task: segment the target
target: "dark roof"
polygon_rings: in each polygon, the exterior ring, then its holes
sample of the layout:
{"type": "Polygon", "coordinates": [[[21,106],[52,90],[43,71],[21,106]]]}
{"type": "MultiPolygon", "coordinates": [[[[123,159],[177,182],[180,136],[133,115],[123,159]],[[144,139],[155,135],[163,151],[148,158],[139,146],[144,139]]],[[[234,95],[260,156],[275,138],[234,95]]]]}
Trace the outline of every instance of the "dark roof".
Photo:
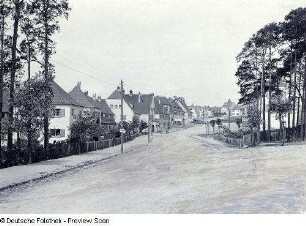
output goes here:
{"type": "Polygon", "coordinates": [[[98,104],[96,102],[93,98],[90,97],[85,93],[81,90],[80,83],[79,83],[72,89],[73,90],[69,92],[70,96],[71,96],[77,101],[85,107],[88,108],[99,108],[98,104]]]}
{"type": "Polygon", "coordinates": [[[148,114],[151,105],[155,94],[126,94],[124,96],[124,100],[128,103],[135,113],[140,114],[148,114]],[[139,96],[139,95],[140,95],[140,99],[139,96]]]}
{"type": "Polygon", "coordinates": [[[9,89],[5,87],[3,89],[3,105],[2,112],[9,112],[9,89]]]}
{"type": "MultiPolygon", "coordinates": [[[[169,98],[162,96],[157,96],[153,99],[155,99],[155,112],[159,114],[162,114],[163,112],[163,106],[166,105],[170,106],[170,113],[184,112],[184,111],[181,107],[173,98],[169,98]]],[[[190,112],[190,110],[186,105],[186,109],[190,112]]]]}
{"type": "Polygon", "coordinates": [[[121,95],[118,89],[117,89],[106,99],[120,99],[121,97],[121,95]]]}
{"type": "Polygon", "coordinates": [[[68,105],[83,106],[73,98],[65,91],[55,82],[52,82],[51,85],[52,90],[53,94],[52,104],[57,105],[68,105]]]}
{"type": "Polygon", "coordinates": [[[154,110],[156,114],[167,114],[164,111],[163,106],[167,105],[171,107],[172,105],[167,97],[161,96],[155,96],[154,99],[155,104],[155,108],[154,110]]]}
{"type": "Polygon", "coordinates": [[[101,109],[101,112],[107,114],[114,115],[114,114],[104,99],[100,99],[102,100],[96,100],[97,104],[98,104],[100,109],[101,109]]]}
{"type": "Polygon", "coordinates": [[[186,101],[182,101],[178,100],[187,111],[188,114],[192,114],[190,109],[185,102],[186,101]]]}

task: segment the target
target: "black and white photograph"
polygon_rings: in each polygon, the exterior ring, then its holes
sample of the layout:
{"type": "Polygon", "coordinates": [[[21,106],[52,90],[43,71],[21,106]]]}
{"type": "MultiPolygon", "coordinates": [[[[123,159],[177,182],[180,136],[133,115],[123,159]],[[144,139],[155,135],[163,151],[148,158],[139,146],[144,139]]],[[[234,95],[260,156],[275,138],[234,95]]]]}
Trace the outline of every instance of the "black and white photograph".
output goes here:
{"type": "Polygon", "coordinates": [[[12,214],[25,217],[34,214],[36,223],[69,224],[86,223],[87,219],[66,221],[63,217],[72,214],[76,217],[86,214],[95,214],[99,217],[88,223],[98,225],[112,223],[102,217],[107,215],[172,216],[204,216],[218,214],[217,218],[228,215],[288,214],[303,215],[306,211],[306,153],[305,130],[306,112],[306,0],[0,0],[0,180],[0,223],[11,225],[34,222],[7,218],[12,214]],[[41,221],[36,218],[48,214],[62,215],[59,221],[41,221]]]}

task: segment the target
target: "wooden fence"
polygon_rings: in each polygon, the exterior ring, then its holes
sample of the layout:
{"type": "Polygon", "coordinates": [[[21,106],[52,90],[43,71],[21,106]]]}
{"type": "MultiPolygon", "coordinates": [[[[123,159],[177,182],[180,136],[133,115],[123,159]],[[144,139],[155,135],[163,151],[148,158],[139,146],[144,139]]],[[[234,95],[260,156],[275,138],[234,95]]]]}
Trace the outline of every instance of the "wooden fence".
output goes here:
{"type": "MultiPolygon", "coordinates": [[[[49,150],[47,154],[42,146],[37,146],[30,154],[26,145],[22,145],[18,148],[15,144],[11,153],[9,153],[5,150],[1,153],[0,158],[0,169],[22,164],[26,165],[26,164],[49,160],[52,159],[56,159],[88,152],[99,150],[110,147],[118,145],[121,143],[121,138],[115,138],[111,139],[107,139],[98,141],[84,142],[86,143],[78,142],[68,142],[70,141],[57,142],[49,145],[49,150]]],[[[133,140],[141,134],[133,134],[135,135],[124,136],[124,142],[127,142],[133,140]]]]}

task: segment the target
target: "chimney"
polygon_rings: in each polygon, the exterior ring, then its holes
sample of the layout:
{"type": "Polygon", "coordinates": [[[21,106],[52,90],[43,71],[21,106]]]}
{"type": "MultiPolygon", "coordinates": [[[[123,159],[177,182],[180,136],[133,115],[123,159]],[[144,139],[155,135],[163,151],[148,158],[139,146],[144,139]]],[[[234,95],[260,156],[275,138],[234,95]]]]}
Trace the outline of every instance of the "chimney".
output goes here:
{"type": "Polygon", "coordinates": [[[102,100],[102,99],[100,95],[98,97],[99,102],[100,101],[102,100]]]}
{"type": "Polygon", "coordinates": [[[134,95],[133,94],[133,90],[130,90],[130,96],[134,95]]]}
{"type": "Polygon", "coordinates": [[[84,94],[88,96],[88,91],[85,91],[84,94]]]}
{"type": "Polygon", "coordinates": [[[138,98],[138,102],[142,101],[141,100],[141,93],[139,92],[138,98]]]}
{"type": "Polygon", "coordinates": [[[81,84],[80,80],[77,84],[77,87],[80,88],[81,88],[81,84]]]}
{"type": "Polygon", "coordinates": [[[97,95],[95,94],[93,94],[93,99],[95,99],[96,101],[97,97],[96,99],[97,95]]]}

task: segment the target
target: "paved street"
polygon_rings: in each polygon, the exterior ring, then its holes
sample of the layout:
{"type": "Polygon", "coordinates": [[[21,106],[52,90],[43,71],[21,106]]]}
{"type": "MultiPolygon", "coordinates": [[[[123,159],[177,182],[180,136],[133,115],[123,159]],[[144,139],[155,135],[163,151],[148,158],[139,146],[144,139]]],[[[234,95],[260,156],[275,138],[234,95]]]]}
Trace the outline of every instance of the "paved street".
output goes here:
{"type": "Polygon", "coordinates": [[[202,125],[179,131],[173,133],[154,136],[154,141],[150,145],[136,151],[117,156],[103,162],[23,185],[0,193],[0,213],[7,213],[300,213],[305,211],[305,144],[297,144],[284,147],[261,147],[245,149],[238,149],[226,146],[210,138],[205,138],[197,136],[206,130],[202,125]]]}

